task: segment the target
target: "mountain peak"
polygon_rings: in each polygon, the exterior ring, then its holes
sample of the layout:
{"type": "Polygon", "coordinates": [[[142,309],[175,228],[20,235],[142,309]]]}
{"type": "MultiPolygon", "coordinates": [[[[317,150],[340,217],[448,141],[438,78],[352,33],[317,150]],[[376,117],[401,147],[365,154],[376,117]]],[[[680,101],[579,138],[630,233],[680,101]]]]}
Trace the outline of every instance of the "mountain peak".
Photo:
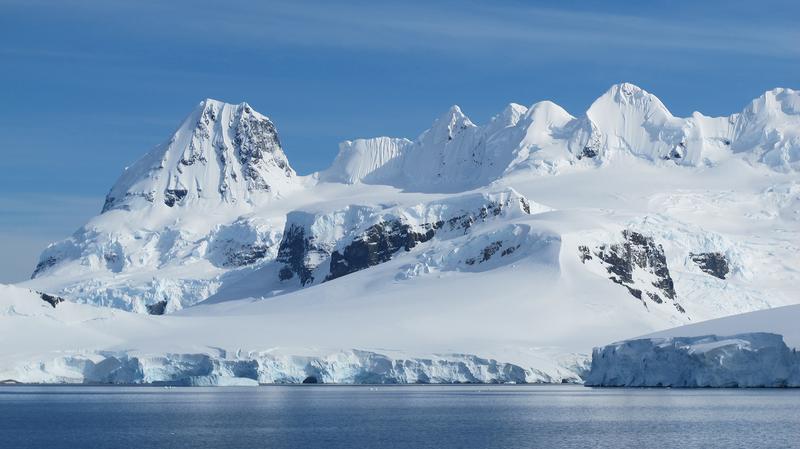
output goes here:
{"type": "Polygon", "coordinates": [[[750,157],[778,170],[787,171],[800,170],[800,91],[784,88],[777,88],[766,92],[749,103],[741,113],[731,117],[734,127],[731,149],[738,153],[750,153],[750,157]]]}
{"type": "Polygon", "coordinates": [[[790,116],[800,116],[800,91],[786,88],[776,88],[766,92],[751,102],[745,109],[744,113],[753,115],[768,114],[776,114],[790,116]]]}
{"type": "Polygon", "coordinates": [[[452,105],[445,113],[435,120],[430,129],[424,132],[417,140],[421,142],[432,143],[440,143],[449,141],[465,129],[477,127],[462,111],[458,105],[452,105]]]}
{"type": "Polygon", "coordinates": [[[444,125],[449,127],[456,126],[466,127],[475,126],[458,105],[453,105],[435,121],[433,127],[436,127],[436,124],[444,125]]]}
{"type": "Polygon", "coordinates": [[[634,84],[625,82],[612,85],[597,101],[610,101],[619,104],[638,104],[651,103],[656,104],[665,109],[667,109],[660,100],[654,95],[634,84]]]}
{"type": "Polygon", "coordinates": [[[641,114],[647,116],[656,116],[670,119],[672,115],[663,103],[654,95],[631,83],[620,83],[613,85],[591,105],[586,114],[593,122],[604,122],[619,115],[641,114]]]}
{"type": "Polygon", "coordinates": [[[491,124],[504,127],[511,126],[515,126],[524,115],[528,112],[528,108],[522,105],[511,102],[502,111],[491,119],[491,124]]]}
{"type": "Polygon", "coordinates": [[[621,93],[621,94],[629,96],[639,94],[647,94],[647,92],[639,86],[632,83],[626,82],[623,82],[612,85],[609,90],[621,93]]]}
{"type": "Polygon", "coordinates": [[[252,196],[261,193],[278,194],[292,183],[295,176],[281,147],[276,128],[270,119],[255,111],[245,102],[235,105],[208,98],[200,102],[168,141],[158,146],[124,172],[107,196],[103,211],[119,208],[130,209],[133,204],[162,204],[168,207],[206,201],[233,203],[243,200],[250,201],[252,196]]]}

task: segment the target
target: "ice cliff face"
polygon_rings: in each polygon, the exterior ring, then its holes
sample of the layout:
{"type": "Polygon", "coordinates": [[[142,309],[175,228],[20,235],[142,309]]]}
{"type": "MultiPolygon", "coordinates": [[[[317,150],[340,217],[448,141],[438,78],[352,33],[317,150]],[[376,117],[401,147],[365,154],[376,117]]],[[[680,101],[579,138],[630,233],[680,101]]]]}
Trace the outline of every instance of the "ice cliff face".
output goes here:
{"type": "Polygon", "coordinates": [[[179,207],[200,202],[229,203],[253,201],[260,195],[278,195],[290,188],[295,180],[295,174],[284,155],[274,123],[254,110],[246,103],[234,105],[207,98],[197,106],[168,141],[158,146],[126,170],[107,195],[103,212],[114,209],[146,206],[150,204],[160,207],[179,207]]]}
{"type": "Polygon", "coordinates": [[[730,336],[715,336],[659,338],[632,340],[605,346],[594,351],[590,370],[585,383],[590,386],[659,387],[800,387],[800,355],[786,346],[781,335],[766,333],[749,333],[730,336]]]}
{"type": "Polygon", "coordinates": [[[162,385],[204,386],[319,383],[332,384],[429,384],[452,383],[502,384],[549,383],[581,383],[579,367],[572,371],[565,369],[551,374],[513,364],[466,354],[451,354],[435,355],[428,358],[396,358],[389,355],[369,351],[347,350],[319,356],[284,355],[267,352],[229,355],[199,353],[181,354],[145,355],[106,351],[92,354],[78,354],[58,357],[45,363],[23,364],[15,370],[0,370],[5,379],[35,383],[151,384],[162,385]]]}

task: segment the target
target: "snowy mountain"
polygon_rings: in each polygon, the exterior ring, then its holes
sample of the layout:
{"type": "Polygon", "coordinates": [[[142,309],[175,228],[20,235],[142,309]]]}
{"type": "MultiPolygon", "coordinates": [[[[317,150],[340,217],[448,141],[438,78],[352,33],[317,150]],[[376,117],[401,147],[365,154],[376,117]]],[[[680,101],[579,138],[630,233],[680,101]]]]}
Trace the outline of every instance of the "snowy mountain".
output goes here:
{"type": "MultiPolygon", "coordinates": [[[[431,357],[469,365],[468,376],[427,373],[428,379],[529,381],[577,379],[590,349],[601,343],[722,316],[797,303],[797,274],[800,270],[800,140],[800,92],[776,88],[730,117],[674,117],[656,97],[631,84],[614,85],[578,118],[548,100],[527,108],[513,103],[484,125],[476,125],[455,105],[415,139],[381,137],[343,142],[331,168],[308,176],[296,176],[285,157],[274,123],[248,106],[204,100],[169,139],[126,170],[109,193],[104,210],[69,238],[46,249],[30,280],[18,286],[86,305],[92,314],[106,306],[158,317],[118,312],[129,320],[158,328],[146,337],[111,332],[127,344],[113,348],[116,360],[136,354],[162,358],[164,351],[217,361],[278,347],[284,356],[301,356],[312,365],[343,350],[371,356],[350,356],[359,376],[372,371],[378,353],[391,366],[401,361],[419,372],[431,357]],[[505,378],[475,375],[475,371],[504,362],[507,370],[528,373],[505,378]]],[[[113,347],[107,344],[75,344],[99,358],[113,347]]],[[[394,370],[381,380],[411,381],[409,372],[394,370]]],[[[268,359],[240,356],[240,363],[273,364],[268,359]]],[[[282,378],[270,370],[258,380],[282,378]]],[[[27,366],[34,358],[14,361],[13,366],[27,366]]]]}
{"type": "Polygon", "coordinates": [[[602,165],[618,159],[633,156],[657,163],[693,166],[711,166],[737,153],[778,170],[797,170],[800,166],[798,127],[800,119],[800,92],[788,89],[776,89],[755,100],[740,114],[714,118],[697,113],[688,118],[675,118],[658,98],[634,85],[623,83],[612,87],[592,104],[583,116],[576,118],[554,103],[545,100],[528,108],[512,103],[483,126],[477,126],[465,116],[458,106],[454,106],[414,141],[382,137],[343,142],[333,166],[321,174],[322,180],[350,183],[387,184],[410,190],[427,191],[457,191],[482,186],[517,170],[530,169],[537,173],[559,173],[571,167],[602,165]]]}
{"type": "Polygon", "coordinates": [[[207,98],[197,106],[168,141],[158,146],[126,170],[107,195],[103,212],[119,208],[128,209],[155,204],[170,207],[184,207],[203,202],[212,204],[256,201],[259,195],[277,196],[293,187],[296,177],[284,154],[274,125],[268,118],[255,111],[246,103],[232,105],[207,98]]]}

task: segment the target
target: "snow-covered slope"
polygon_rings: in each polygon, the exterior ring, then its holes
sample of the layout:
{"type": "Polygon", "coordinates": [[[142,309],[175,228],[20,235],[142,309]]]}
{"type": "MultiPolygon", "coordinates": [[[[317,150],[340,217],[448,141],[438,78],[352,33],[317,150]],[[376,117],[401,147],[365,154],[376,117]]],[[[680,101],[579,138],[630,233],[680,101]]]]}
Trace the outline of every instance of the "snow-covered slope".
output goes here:
{"type": "MultiPolygon", "coordinates": [[[[545,348],[494,347],[486,353],[487,345],[472,346],[473,353],[455,352],[442,341],[426,345],[415,339],[414,330],[433,331],[429,323],[407,328],[411,321],[398,325],[400,320],[411,318],[403,312],[390,318],[377,312],[376,308],[344,304],[335,313],[315,298],[300,299],[305,307],[323,308],[326,315],[299,310],[281,312],[283,305],[273,303],[271,313],[264,313],[263,304],[250,304],[239,310],[218,306],[210,314],[153,316],[70,302],[46,302],[38,292],[0,284],[0,340],[13,343],[0,346],[0,382],[53,383],[159,383],[186,385],[252,385],[258,383],[450,383],[457,382],[506,383],[579,381],[585,359],[579,355],[552,352],[545,348]],[[402,347],[383,345],[392,340],[388,333],[373,339],[359,330],[392,329],[406,340],[402,347]],[[304,318],[308,325],[285,326],[285,321],[302,324],[304,318]]],[[[444,309],[435,307],[430,316],[443,316],[444,309]]]]}
{"type": "Polygon", "coordinates": [[[781,335],[788,346],[800,350],[800,305],[791,305],[766,310],[744,313],[673,328],[648,335],[643,338],[694,337],[708,335],[730,335],[752,333],[771,333],[781,335]]]}
{"type": "MultiPolygon", "coordinates": [[[[576,360],[599,344],[722,316],[797,303],[797,274],[800,270],[800,185],[797,169],[797,91],[771,90],[740,113],[727,117],[674,117],[656,97],[635,86],[621,83],[596,100],[585,114],[575,118],[551,101],[539,102],[528,108],[512,103],[485,125],[476,125],[454,106],[415,140],[383,138],[346,141],[330,169],[308,176],[296,176],[287,163],[273,123],[244,104],[238,106],[205,100],[172,137],[126,171],[111,191],[104,210],[66,240],[51,245],[43,254],[31,280],[18,287],[49,293],[73,302],[166,316],[123,319],[162,327],[149,341],[133,333],[118,336],[149,356],[164,357],[167,346],[175,354],[215,354],[211,347],[254,354],[280,347],[283,355],[315,356],[313,365],[339,351],[362,351],[424,370],[412,361],[438,354],[464,354],[522,368],[527,380],[576,377],[576,360]]],[[[73,346],[97,355],[108,346],[78,342],[73,346]]],[[[409,381],[414,375],[396,369],[384,379],[409,381]]],[[[471,379],[424,372],[430,379],[471,379]]],[[[375,368],[375,359],[351,356],[375,368]]],[[[132,354],[119,349],[117,361],[132,354]]],[[[258,379],[282,378],[273,372],[258,379]]]]}

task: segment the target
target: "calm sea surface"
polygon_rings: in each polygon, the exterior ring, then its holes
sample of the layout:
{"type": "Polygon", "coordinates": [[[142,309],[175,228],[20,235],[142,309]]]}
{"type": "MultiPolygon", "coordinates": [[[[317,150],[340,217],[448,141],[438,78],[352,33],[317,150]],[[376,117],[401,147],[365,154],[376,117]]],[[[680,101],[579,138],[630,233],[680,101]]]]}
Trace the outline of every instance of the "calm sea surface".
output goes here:
{"type": "Polygon", "coordinates": [[[63,387],[38,387],[0,386],[0,448],[402,448],[626,447],[631,448],[660,447],[800,447],[800,390],[709,390],[593,389],[577,386],[267,386],[252,388],[63,387]]]}

